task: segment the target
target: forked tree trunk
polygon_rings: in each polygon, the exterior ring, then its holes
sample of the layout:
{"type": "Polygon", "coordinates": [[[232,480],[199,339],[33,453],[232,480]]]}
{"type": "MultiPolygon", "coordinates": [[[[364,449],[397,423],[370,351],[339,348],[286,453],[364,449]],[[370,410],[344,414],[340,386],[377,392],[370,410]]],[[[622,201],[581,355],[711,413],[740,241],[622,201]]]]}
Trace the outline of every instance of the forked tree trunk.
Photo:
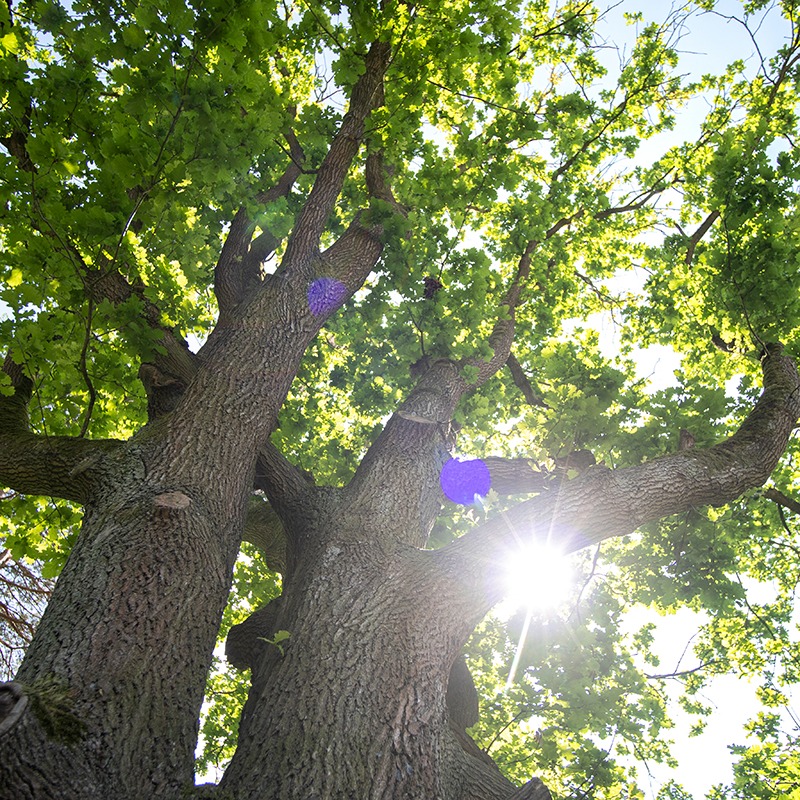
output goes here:
{"type": "Polygon", "coordinates": [[[376,798],[451,797],[441,784],[446,748],[445,692],[451,663],[459,644],[452,634],[453,619],[432,619],[432,609],[421,608],[426,595],[411,552],[381,552],[380,548],[342,535],[334,523],[320,540],[314,556],[288,586],[277,625],[291,634],[282,653],[274,646],[268,646],[256,671],[254,686],[240,726],[240,748],[222,784],[240,798],[334,798],[354,796],[376,798]]]}
{"type": "MultiPolygon", "coordinates": [[[[800,415],[800,381],[793,363],[774,348],[764,358],[765,389],[753,412],[734,437],[708,450],[687,450],[625,470],[596,469],[490,520],[440,551],[418,548],[420,510],[441,459],[441,443],[428,423],[394,418],[349,486],[342,490],[315,488],[274,452],[266,452],[275,508],[285,524],[289,545],[284,596],[269,625],[291,633],[279,648],[263,640],[255,650],[253,687],[241,721],[239,747],[216,795],[237,800],[348,800],[352,798],[470,800],[518,800],[548,796],[537,780],[515,790],[449,718],[445,699],[450,668],[475,623],[500,596],[492,565],[521,535],[560,529],[567,549],[630,531],[645,521],[707,503],[723,503],[767,479],[800,415]]],[[[20,672],[20,683],[0,686],[0,796],[3,800],[180,798],[193,791],[192,759],[202,689],[229,583],[251,476],[236,482],[221,480],[199,459],[179,483],[169,469],[178,463],[156,432],[75,467],[94,474],[84,527],[20,672]]]]}

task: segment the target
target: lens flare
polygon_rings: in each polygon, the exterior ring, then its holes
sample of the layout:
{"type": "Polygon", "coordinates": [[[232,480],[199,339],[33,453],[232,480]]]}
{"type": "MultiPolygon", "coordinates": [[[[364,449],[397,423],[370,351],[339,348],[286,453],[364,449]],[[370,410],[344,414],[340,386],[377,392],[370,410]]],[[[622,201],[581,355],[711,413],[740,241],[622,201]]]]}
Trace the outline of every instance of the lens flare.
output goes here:
{"type": "Polygon", "coordinates": [[[347,296],[347,287],[341,282],[335,279],[327,277],[322,277],[314,280],[310,285],[307,292],[309,307],[312,313],[317,316],[329,313],[335,310],[347,296]]]}
{"type": "Polygon", "coordinates": [[[507,556],[505,565],[504,578],[507,608],[525,608],[525,619],[506,684],[508,690],[514,683],[532,618],[535,613],[554,607],[565,599],[574,579],[571,567],[563,553],[549,544],[529,543],[520,546],[507,556]]]}
{"type": "Polygon", "coordinates": [[[477,499],[484,497],[488,494],[491,484],[491,479],[488,467],[481,459],[474,459],[462,461],[456,458],[452,458],[444,464],[440,474],[440,485],[446,497],[454,503],[469,505],[475,503],[477,499]]]}
{"type": "Polygon", "coordinates": [[[565,599],[573,581],[572,567],[563,553],[551,545],[546,544],[528,543],[517,548],[508,556],[504,570],[504,582],[508,601],[516,607],[524,607],[530,610],[542,610],[553,607],[565,599]]]}

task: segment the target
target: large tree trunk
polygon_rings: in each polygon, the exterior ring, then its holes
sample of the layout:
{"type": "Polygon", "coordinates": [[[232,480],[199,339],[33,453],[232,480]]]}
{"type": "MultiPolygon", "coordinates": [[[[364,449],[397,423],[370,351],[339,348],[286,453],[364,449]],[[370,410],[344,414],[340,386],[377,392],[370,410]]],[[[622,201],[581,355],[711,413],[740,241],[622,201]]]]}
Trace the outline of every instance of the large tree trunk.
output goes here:
{"type": "Polygon", "coordinates": [[[291,634],[279,647],[265,642],[255,659],[252,690],[241,721],[238,751],[220,786],[239,798],[368,798],[372,799],[510,797],[515,789],[473,744],[448,714],[446,696],[451,667],[471,628],[467,604],[437,592],[453,582],[429,554],[406,546],[365,539],[358,518],[344,509],[312,532],[313,552],[305,551],[302,566],[287,585],[273,627],[291,634]]]}
{"type": "MultiPolygon", "coordinates": [[[[199,491],[205,469],[198,463],[198,485],[176,488],[147,473],[148,463],[132,455],[106,467],[108,483],[87,509],[81,536],[66,565],[16,680],[35,692],[48,688],[51,695],[63,687],[65,705],[76,726],[71,732],[69,720],[64,720],[63,746],[51,747],[39,728],[14,729],[2,742],[5,775],[17,773],[15,782],[3,782],[15,797],[175,797],[176,792],[192,785],[195,742],[204,681],[229,588],[231,569],[238,550],[242,497],[218,498],[199,491]],[[91,794],[83,783],[72,786],[71,778],[77,764],[94,774],[96,785],[91,794]]],[[[39,718],[49,713],[45,693],[39,718]]]]}
{"type": "Polygon", "coordinates": [[[348,797],[360,786],[359,795],[372,798],[447,797],[440,782],[445,724],[445,690],[454,648],[451,619],[433,620],[421,605],[423,576],[414,573],[412,553],[385,551],[335,524],[320,537],[317,552],[293,579],[286,593],[277,628],[291,632],[283,653],[269,646],[257,667],[252,692],[240,729],[241,748],[222,784],[238,797],[280,798],[299,797],[348,797]],[[259,762],[258,778],[252,780],[259,762]]]}

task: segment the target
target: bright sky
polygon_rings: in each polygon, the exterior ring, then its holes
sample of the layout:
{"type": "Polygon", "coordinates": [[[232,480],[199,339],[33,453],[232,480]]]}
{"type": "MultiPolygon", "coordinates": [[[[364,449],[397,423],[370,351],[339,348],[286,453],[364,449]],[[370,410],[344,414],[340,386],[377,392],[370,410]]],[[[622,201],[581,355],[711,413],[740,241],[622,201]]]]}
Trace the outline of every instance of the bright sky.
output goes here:
{"type": "MultiPolygon", "coordinates": [[[[647,792],[648,800],[654,799],[663,783],[672,778],[678,780],[696,798],[703,798],[712,785],[732,781],[730,744],[745,744],[744,724],[760,709],[755,694],[755,686],[735,676],[725,676],[713,680],[702,697],[714,709],[702,734],[689,738],[691,719],[675,704],[672,712],[677,726],[668,734],[675,742],[673,753],[680,765],[676,772],[657,765],[638,765],[642,786],[647,792]],[[647,770],[650,771],[649,792],[647,770]]],[[[741,4],[733,0],[721,0],[715,13],[694,14],[688,23],[678,49],[681,53],[680,72],[697,75],[721,71],[731,61],[742,58],[750,71],[758,68],[752,41],[746,30],[733,17],[742,18],[741,4]]],[[[656,647],[665,671],[695,667],[697,661],[687,647],[703,619],[693,612],[687,609],[671,617],[660,617],[646,610],[631,612],[625,621],[631,632],[650,620],[657,623],[656,647]]],[[[660,21],[686,4],[659,0],[623,0],[610,11],[606,23],[608,40],[616,42],[630,40],[631,31],[623,22],[623,12],[642,11],[646,21],[660,21]]],[[[674,371],[680,364],[680,357],[668,347],[656,346],[634,354],[639,377],[648,377],[653,391],[674,384],[674,371]]],[[[645,142],[639,156],[654,159],[673,143],[693,138],[706,109],[704,100],[698,99],[680,114],[677,130],[645,142]]],[[[770,55],[786,41],[787,25],[774,11],[759,17],[758,41],[763,54],[770,55]]],[[[596,315],[590,322],[600,331],[601,346],[610,356],[617,351],[615,326],[609,315],[596,315]]],[[[672,698],[678,698],[680,688],[676,681],[672,698]]],[[[629,284],[622,288],[635,288],[629,284]]]]}

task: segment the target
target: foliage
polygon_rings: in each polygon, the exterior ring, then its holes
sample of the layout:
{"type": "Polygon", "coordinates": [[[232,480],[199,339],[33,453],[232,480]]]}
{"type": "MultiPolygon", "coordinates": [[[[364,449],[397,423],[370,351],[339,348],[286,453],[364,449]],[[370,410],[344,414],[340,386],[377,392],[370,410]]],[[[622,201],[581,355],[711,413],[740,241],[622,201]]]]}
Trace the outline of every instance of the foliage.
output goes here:
{"type": "MultiPolygon", "coordinates": [[[[343,111],[369,41],[389,35],[397,42],[382,106],[371,114],[365,139],[324,236],[330,244],[364,206],[367,220],[383,222],[385,245],[378,267],[307,350],[272,441],[321,484],[342,485],[415,380],[410,366],[426,358],[490,356],[485,340],[502,313],[505,293],[530,242],[530,270],[516,314],[515,354],[541,403],[530,404],[507,369],[465,399],[458,410],[460,455],[520,455],[549,468],[572,451],[586,448],[608,466],[628,466],[676,450],[682,428],[702,447],[733,431],[751,405],[762,344],[779,340],[800,356],[800,152],[797,148],[798,34],[795,2],[785,0],[766,11],[787,42],[754,67],[738,60],[719,75],[684,77],[679,32],[702,18],[707,1],[658,22],[632,13],[611,58],[602,39],[613,13],[586,1],[432,0],[378,4],[252,0],[72,2],[29,0],[0,8],[0,246],[0,343],[34,381],[31,429],[42,434],[126,439],[146,422],[146,397],[131,365],[150,361],[164,349],[164,330],[176,331],[195,347],[207,338],[218,312],[211,285],[220,247],[240,206],[281,243],[261,268],[271,275],[343,111]],[[653,391],[636,366],[642,347],[669,344],[683,359],[671,385],[653,391]],[[285,168],[290,133],[303,145],[303,170],[287,196],[262,202],[285,168]],[[383,153],[395,203],[371,197],[363,176],[367,155],[383,153]],[[699,96],[710,105],[696,137],[685,137],[678,121],[699,96]],[[651,157],[640,152],[651,143],[678,142],[651,157]],[[614,322],[616,349],[596,329],[614,322]]],[[[570,600],[557,614],[484,621],[467,649],[484,701],[475,736],[515,781],[537,773],[563,797],[640,797],[643,784],[635,762],[669,762],[670,717],[663,677],[647,677],[656,664],[650,628],[626,636],[620,629],[625,610],[641,604],[665,615],[687,606],[708,616],[693,651],[702,669],[682,676],[684,707],[702,718],[701,688],[714,673],[753,675],[768,711],[749,726],[750,744],[737,744],[734,781],[713,798],[778,797],[799,784],[795,740],[780,729],[787,692],[800,678],[794,598],[799,575],[797,522],[759,492],[733,504],[664,520],[575,561],[581,577],[570,600]],[[523,627],[528,629],[514,686],[504,687],[523,627]],[[754,585],[772,592],[764,603],[749,598],[754,585]]],[[[15,560],[39,560],[44,577],[56,576],[74,542],[80,515],[69,503],[11,494],[2,500],[0,533],[15,560]]],[[[222,765],[232,754],[247,681],[218,661],[210,677],[198,770],[222,765]]],[[[279,592],[279,581],[252,550],[244,549],[220,634],[279,592]]],[[[481,512],[448,507],[434,529],[433,546],[461,533],[481,512]]],[[[771,480],[788,495],[800,480],[795,443],[771,480]]],[[[747,3],[742,16],[755,34],[765,3],[747,3]]],[[[660,789],[659,799],[689,797],[674,782],[660,789]]]]}
{"type": "MultiPolygon", "coordinates": [[[[249,688],[249,671],[240,672],[231,668],[225,660],[221,644],[215,655],[207,686],[200,731],[202,747],[198,752],[197,767],[199,774],[219,772],[231,758],[235,750],[238,731],[238,722],[249,688]]],[[[234,590],[224,614],[220,631],[220,643],[224,641],[231,626],[245,620],[254,607],[268,602],[280,594],[280,577],[267,568],[259,551],[251,545],[244,543],[234,571],[234,590]]]]}

